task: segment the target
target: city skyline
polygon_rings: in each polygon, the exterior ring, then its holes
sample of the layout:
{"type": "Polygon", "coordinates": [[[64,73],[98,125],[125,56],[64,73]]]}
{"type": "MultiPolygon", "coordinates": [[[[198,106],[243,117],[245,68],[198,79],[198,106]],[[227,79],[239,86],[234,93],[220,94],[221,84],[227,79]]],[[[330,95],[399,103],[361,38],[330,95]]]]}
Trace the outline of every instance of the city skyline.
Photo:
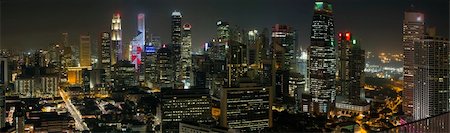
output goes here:
{"type": "Polygon", "coordinates": [[[143,132],[166,133],[216,132],[220,133],[253,132],[267,133],[278,132],[353,132],[357,133],[378,132],[450,132],[450,100],[450,83],[449,12],[450,0],[381,0],[377,1],[361,0],[274,0],[222,1],[201,0],[181,1],[126,0],[68,1],[44,0],[37,2],[30,0],[0,0],[0,132],[143,132]]]}
{"type": "MultiPolygon", "coordinates": [[[[111,14],[119,12],[122,18],[123,39],[125,43],[131,41],[135,34],[137,25],[136,15],[140,13],[146,13],[147,27],[151,34],[161,37],[164,44],[170,43],[170,32],[166,30],[170,25],[170,13],[176,10],[183,14],[184,23],[190,23],[192,27],[192,51],[198,51],[204,43],[210,41],[214,36],[216,22],[220,20],[228,22],[232,25],[236,25],[247,30],[269,28],[275,24],[286,24],[291,26],[298,32],[298,46],[306,49],[309,44],[310,27],[312,15],[313,1],[290,1],[276,2],[266,1],[256,2],[252,1],[240,2],[235,1],[227,2],[223,1],[211,2],[201,0],[195,1],[115,1],[111,2],[99,1],[92,2],[88,1],[75,2],[71,1],[57,2],[52,0],[40,1],[39,3],[23,0],[15,1],[5,0],[1,2],[2,19],[1,28],[0,48],[14,48],[24,50],[46,48],[52,43],[61,40],[61,33],[69,33],[69,43],[75,45],[79,43],[77,38],[81,34],[89,34],[95,37],[105,31],[109,31],[109,26],[111,14]],[[199,5],[204,6],[208,12],[197,10],[199,5]],[[35,11],[34,15],[29,15],[23,10],[35,11]],[[231,6],[237,6],[235,10],[226,10],[231,6]],[[26,25],[29,21],[25,19],[33,20],[34,24],[26,25]],[[55,14],[50,14],[55,10],[59,11],[55,14]],[[24,37],[30,39],[19,39],[24,37]],[[37,4],[42,6],[32,6],[37,4]]],[[[404,11],[412,5],[418,10],[426,14],[425,18],[429,21],[424,25],[438,27],[437,31],[439,36],[448,36],[448,3],[444,0],[421,1],[417,0],[401,1],[362,1],[346,0],[344,1],[332,1],[334,8],[336,31],[351,31],[356,34],[365,50],[377,52],[383,51],[388,52],[401,53],[402,49],[401,30],[400,26],[404,11]]],[[[93,39],[92,44],[99,43],[98,39],[93,39]]]]}

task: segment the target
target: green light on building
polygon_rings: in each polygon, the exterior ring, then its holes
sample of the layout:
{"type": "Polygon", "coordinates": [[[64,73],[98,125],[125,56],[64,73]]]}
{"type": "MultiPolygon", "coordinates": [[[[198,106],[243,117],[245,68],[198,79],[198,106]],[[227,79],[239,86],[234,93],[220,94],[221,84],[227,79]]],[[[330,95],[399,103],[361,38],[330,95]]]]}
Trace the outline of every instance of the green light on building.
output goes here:
{"type": "Polygon", "coordinates": [[[352,40],[352,42],[354,45],[358,42],[356,40],[352,40]]]}
{"type": "Polygon", "coordinates": [[[323,9],[323,2],[315,2],[315,10],[319,10],[323,9]]]}

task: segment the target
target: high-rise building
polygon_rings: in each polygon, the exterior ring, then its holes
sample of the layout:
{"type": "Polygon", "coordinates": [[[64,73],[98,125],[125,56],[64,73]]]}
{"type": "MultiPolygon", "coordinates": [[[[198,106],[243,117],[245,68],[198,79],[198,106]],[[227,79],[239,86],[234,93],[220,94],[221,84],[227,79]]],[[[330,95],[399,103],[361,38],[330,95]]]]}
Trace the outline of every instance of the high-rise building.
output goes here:
{"type": "Polygon", "coordinates": [[[221,126],[233,129],[239,129],[244,132],[257,132],[262,130],[266,128],[272,127],[272,112],[273,96],[272,98],[273,90],[271,87],[267,87],[259,86],[255,83],[240,83],[238,87],[226,87],[221,89],[220,98],[220,122],[219,122],[221,126]]]}
{"type": "Polygon", "coordinates": [[[449,87],[449,48],[449,44],[448,39],[444,38],[427,36],[419,41],[414,41],[414,68],[415,66],[414,79],[413,103],[414,107],[413,114],[415,120],[423,119],[428,117],[435,116],[450,110],[449,103],[450,94],[449,87]]]}
{"type": "Polygon", "coordinates": [[[157,85],[158,78],[157,63],[157,50],[155,46],[155,45],[151,44],[153,43],[145,45],[144,56],[145,74],[145,81],[148,87],[156,87],[157,85]]]}
{"type": "Polygon", "coordinates": [[[81,35],[80,38],[80,66],[84,67],[91,66],[91,43],[90,36],[88,35],[81,35]]]}
{"type": "Polygon", "coordinates": [[[192,47],[191,29],[191,25],[189,24],[184,24],[183,28],[182,37],[181,56],[181,63],[182,71],[181,75],[182,77],[182,81],[184,85],[183,89],[188,89],[191,85],[192,80],[191,82],[192,64],[192,55],[191,51],[192,47]]]}
{"type": "Polygon", "coordinates": [[[315,2],[313,19],[312,20],[311,40],[311,44],[308,50],[309,55],[308,60],[308,87],[311,94],[313,98],[313,112],[324,113],[328,112],[330,109],[330,105],[334,102],[335,98],[335,78],[336,66],[334,34],[334,26],[332,6],[329,2],[319,0],[315,2]]]}
{"type": "Polygon", "coordinates": [[[157,55],[157,66],[158,82],[158,86],[161,88],[169,88],[173,87],[173,69],[171,59],[172,53],[170,49],[165,45],[164,45],[158,50],[157,55]]]}
{"type": "Polygon", "coordinates": [[[181,56],[182,34],[182,16],[180,12],[176,11],[174,11],[171,16],[172,20],[171,31],[172,31],[171,40],[172,44],[168,47],[170,48],[172,52],[171,56],[172,60],[172,64],[174,74],[173,75],[174,88],[177,89],[183,89],[184,87],[183,83],[182,82],[182,72],[181,61],[182,63],[181,56]]]}
{"type": "Polygon", "coordinates": [[[219,41],[219,42],[223,41],[224,42],[228,41],[230,38],[230,27],[228,22],[219,21],[215,24],[217,24],[217,38],[219,41]]]}
{"type": "Polygon", "coordinates": [[[123,60],[123,49],[122,40],[121,17],[119,13],[115,13],[117,14],[113,14],[112,22],[111,27],[111,39],[112,45],[111,47],[113,52],[111,52],[111,63],[112,65],[116,64],[117,61],[123,60]]]}
{"type": "Polygon", "coordinates": [[[275,68],[275,79],[272,84],[274,84],[276,96],[275,94],[276,98],[281,100],[285,97],[289,97],[289,71],[293,70],[294,56],[295,58],[294,50],[296,43],[296,36],[295,32],[291,27],[286,25],[277,24],[272,27],[272,52],[274,59],[274,64],[273,68],[275,68]]]}
{"type": "Polygon", "coordinates": [[[295,103],[294,108],[295,111],[297,112],[301,112],[302,110],[302,105],[303,101],[302,99],[302,95],[304,91],[305,85],[305,81],[304,76],[299,73],[290,72],[289,77],[289,96],[294,98],[295,103]]]}
{"type": "Polygon", "coordinates": [[[5,101],[6,99],[5,95],[6,89],[9,83],[8,78],[8,63],[7,58],[0,57],[0,128],[1,128],[5,127],[6,121],[5,122],[6,112],[6,105],[5,101]]]}
{"type": "Polygon", "coordinates": [[[162,123],[162,132],[178,132],[180,122],[206,123],[211,124],[212,120],[211,111],[211,100],[208,89],[203,89],[193,88],[191,89],[166,89],[162,91],[162,97],[161,101],[162,107],[162,117],[161,115],[162,123]]]}
{"type": "Polygon", "coordinates": [[[279,70],[292,70],[295,53],[294,53],[296,42],[296,34],[294,30],[289,26],[285,25],[277,24],[276,25],[272,27],[272,41],[273,51],[274,57],[276,61],[276,69],[279,70]]]}
{"type": "Polygon", "coordinates": [[[231,39],[226,42],[225,43],[226,60],[227,68],[227,86],[230,87],[236,85],[241,77],[243,77],[246,71],[247,66],[245,58],[246,58],[246,52],[247,46],[244,44],[237,41],[231,39]]]}
{"type": "Polygon", "coordinates": [[[262,40],[260,36],[260,33],[258,33],[258,30],[251,30],[248,32],[247,46],[247,62],[248,65],[255,65],[251,67],[258,67],[261,62],[262,43],[262,40]]]}
{"type": "Polygon", "coordinates": [[[109,32],[104,32],[101,34],[101,38],[100,40],[101,44],[100,48],[101,52],[99,52],[100,61],[101,61],[100,65],[103,70],[104,68],[104,75],[106,84],[109,86],[111,82],[111,55],[112,51],[111,46],[111,37],[109,32]]]}
{"type": "Polygon", "coordinates": [[[137,70],[139,69],[141,64],[142,64],[142,53],[144,49],[145,41],[145,14],[141,13],[139,14],[138,15],[138,28],[136,37],[131,41],[131,48],[132,46],[131,55],[131,63],[135,65],[135,69],[137,70]]]}
{"type": "Polygon", "coordinates": [[[404,69],[403,67],[404,72],[403,76],[404,82],[404,89],[402,93],[403,101],[402,106],[403,112],[408,115],[412,115],[413,111],[414,88],[414,41],[419,41],[423,37],[424,33],[424,14],[416,11],[408,11],[404,13],[403,28],[403,39],[404,69]]]}
{"type": "Polygon", "coordinates": [[[337,77],[336,95],[342,97],[346,99],[355,100],[361,100],[363,96],[362,97],[362,93],[365,63],[365,52],[361,48],[357,41],[353,37],[353,35],[349,32],[344,33],[339,33],[338,36],[337,57],[337,77]]]}
{"type": "Polygon", "coordinates": [[[126,87],[135,86],[137,85],[137,81],[136,79],[134,65],[130,63],[132,62],[122,60],[122,61],[117,62],[114,66],[113,69],[114,75],[113,73],[114,83],[114,87],[126,87]]]}

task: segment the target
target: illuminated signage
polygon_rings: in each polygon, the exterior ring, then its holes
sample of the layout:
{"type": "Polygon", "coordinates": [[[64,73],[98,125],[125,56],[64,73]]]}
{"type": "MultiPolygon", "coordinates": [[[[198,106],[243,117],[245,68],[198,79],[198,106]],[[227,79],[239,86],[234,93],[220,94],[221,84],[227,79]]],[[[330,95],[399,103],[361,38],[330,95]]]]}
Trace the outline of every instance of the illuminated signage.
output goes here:
{"type": "Polygon", "coordinates": [[[156,52],[156,48],[152,46],[145,46],[145,53],[155,53],[156,52]]]}

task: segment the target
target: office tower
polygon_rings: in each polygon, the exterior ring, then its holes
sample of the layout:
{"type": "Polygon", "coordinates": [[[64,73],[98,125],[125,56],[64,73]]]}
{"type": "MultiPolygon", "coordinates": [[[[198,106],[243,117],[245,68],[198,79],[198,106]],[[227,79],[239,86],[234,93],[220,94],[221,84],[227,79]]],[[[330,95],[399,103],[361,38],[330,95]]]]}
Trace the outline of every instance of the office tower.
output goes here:
{"type": "Polygon", "coordinates": [[[194,54],[192,57],[192,68],[193,76],[191,80],[192,84],[193,82],[192,86],[198,87],[201,88],[206,88],[206,74],[208,70],[207,69],[206,60],[206,55],[204,54],[202,55],[198,54],[194,54]]]}
{"type": "Polygon", "coordinates": [[[275,85],[275,93],[276,93],[275,97],[280,100],[286,97],[289,97],[288,85],[289,83],[289,72],[293,69],[294,54],[294,50],[296,43],[296,37],[295,32],[290,26],[277,24],[272,27],[272,50],[275,64],[273,64],[275,69],[275,80],[273,81],[275,85]]]}
{"type": "Polygon", "coordinates": [[[6,112],[5,94],[8,84],[9,84],[8,77],[8,62],[7,58],[0,57],[0,128],[1,128],[5,127],[6,121],[5,122],[6,112]]]}
{"type": "Polygon", "coordinates": [[[227,75],[227,80],[226,82],[228,87],[234,86],[234,85],[238,84],[239,79],[244,76],[247,66],[245,59],[247,46],[244,44],[231,39],[226,42],[225,43],[226,58],[227,70],[228,70],[227,75]]]}
{"type": "Polygon", "coordinates": [[[84,67],[91,66],[91,43],[90,36],[88,35],[81,35],[80,38],[80,66],[84,67]]]}
{"type": "Polygon", "coordinates": [[[259,86],[255,83],[240,83],[239,87],[226,87],[221,89],[220,98],[220,122],[219,122],[221,126],[233,129],[239,129],[243,132],[257,132],[262,130],[266,128],[272,127],[272,111],[273,97],[272,99],[273,90],[271,87],[267,87],[259,86]]]}
{"type": "Polygon", "coordinates": [[[346,99],[355,100],[361,100],[362,96],[363,75],[365,66],[365,53],[357,42],[353,37],[352,33],[348,32],[343,33],[339,33],[338,36],[337,57],[337,77],[336,95],[342,97],[346,99]]]}
{"type": "Polygon", "coordinates": [[[170,48],[172,52],[171,56],[172,56],[172,64],[174,74],[173,75],[173,80],[175,88],[176,89],[182,89],[185,87],[182,83],[182,72],[181,61],[181,55],[182,35],[182,16],[180,12],[176,11],[172,12],[172,22],[171,29],[172,33],[171,38],[172,44],[168,47],[170,48]]]}
{"type": "Polygon", "coordinates": [[[404,68],[404,72],[403,76],[404,82],[404,89],[402,93],[403,101],[402,106],[403,112],[408,115],[412,115],[413,111],[414,91],[414,74],[415,76],[414,69],[414,41],[419,41],[424,34],[424,14],[416,11],[408,11],[404,13],[403,28],[403,40],[404,68]]]}
{"type": "Polygon", "coordinates": [[[53,43],[54,44],[50,44],[50,46],[48,48],[48,52],[49,64],[55,66],[60,66],[61,61],[62,51],[61,45],[53,43]]]}
{"type": "Polygon", "coordinates": [[[415,70],[413,98],[414,98],[413,103],[414,107],[413,114],[415,120],[423,119],[429,117],[437,115],[449,111],[449,96],[450,98],[449,83],[449,44],[448,39],[437,37],[427,36],[422,39],[418,41],[413,41],[414,47],[414,64],[415,70]]]}
{"type": "Polygon", "coordinates": [[[182,77],[182,81],[184,85],[183,89],[188,89],[191,85],[192,80],[191,82],[192,64],[192,56],[191,52],[192,46],[191,29],[191,25],[189,24],[184,24],[183,28],[182,37],[181,56],[181,63],[182,71],[181,75],[182,77]]]}
{"type": "Polygon", "coordinates": [[[323,1],[316,1],[314,8],[314,13],[312,21],[311,40],[311,44],[308,50],[309,55],[308,60],[308,77],[309,75],[308,87],[313,98],[314,105],[313,109],[314,112],[323,113],[327,113],[330,109],[330,105],[334,102],[335,98],[335,77],[336,67],[334,34],[334,27],[332,7],[330,3],[323,1]]]}
{"type": "Polygon", "coordinates": [[[294,98],[295,103],[294,108],[295,111],[297,112],[301,112],[302,110],[302,95],[304,91],[305,85],[305,81],[304,76],[299,73],[291,72],[290,71],[289,78],[289,96],[294,98]]]}
{"type": "Polygon", "coordinates": [[[211,124],[212,120],[211,113],[211,106],[210,102],[211,100],[208,89],[191,88],[193,89],[170,89],[162,90],[162,97],[161,101],[162,107],[162,114],[161,118],[162,124],[162,132],[168,133],[177,132],[179,127],[180,122],[189,122],[211,124]]]}
{"type": "Polygon", "coordinates": [[[261,59],[262,74],[261,79],[262,84],[266,86],[272,86],[273,82],[273,80],[271,80],[275,78],[275,72],[274,65],[271,64],[274,64],[273,56],[272,47],[269,42],[270,34],[268,29],[264,29],[260,37],[262,49],[260,53],[261,59]]]}
{"type": "Polygon", "coordinates": [[[113,68],[114,74],[113,76],[114,80],[114,87],[118,88],[116,87],[126,87],[135,86],[137,85],[137,81],[136,79],[134,65],[130,63],[132,62],[122,60],[116,63],[113,68]]]}
{"type": "Polygon", "coordinates": [[[141,64],[142,64],[142,54],[145,43],[145,16],[143,13],[139,13],[141,14],[138,14],[138,28],[136,37],[131,41],[131,48],[132,46],[131,55],[131,63],[135,65],[135,69],[137,70],[139,69],[141,64]]]}
{"type": "Polygon", "coordinates": [[[82,84],[81,86],[83,90],[84,94],[88,94],[89,91],[90,93],[90,88],[91,72],[93,70],[89,70],[85,68],[83,68],[82,71],[82,84]]]}
{"type": "Polygon", "coordinates": [[[219,42],[223,41],[225,42],[229,40],[230,38],[230,27],[228,22],[219,21],[215,24],[217,24],[217,38],[219,41],[219,42]]]}
{"type": "Polygon", "coordinates": [[[158,86],[161,88],[169,88],[173,87],[173,69],[171,59],[172,53],[170,49],[165,45],[164,45],[158,50],[157,55],[157,74],[159,75],[158,78],[158,86]]]}
{"type": "Polygon", "coordinates": [[[117,61],[123,60],[123,53],[122,36],[121,21],[121,17],[119,13],[113,15],[111,27],[111,39],[112,45],[111,47],[113,52],[111,52],[111,63],[112,65],[116,64],[117,61]]]}
{"type": "Polygon", "coordinates": [[[100,51],[101,68],[104,69],[104,75],[105,81],[104,81],[107,86],[111,85],[111,59],[112,61],[111,55],[112,51],[111,46],[111,37],[109,32],[103,32],[101,35],[101,49],[100,47],[101,53],[100,51]]]}
{"type": "Polygon", "coordinates": [[[158,77],[157,64],[157,48],[151,43],[145,45],[144,56],[145,74],[145,80],[148,87],[152,88],[157,86],[158,77]]]}
{"type": "Polygon", "coordinates": [[[172,18],[171,33],[172,31],[171,38],[172,44],[181,44],[182,42],[182,17],[181,12],[175,11],[173,13],[172,11],[171,20],[172,18]]]}
{"type": "Polygon", "coordinates": [[[260,35],[260,33],[258,33],[258,30],[252,30],[248,31],[248,33],[247,37],[248,37],[246,44],[247,42],[247,56],[248,60],[247,64],[250,65],[254,65],[252,64],[256,65],[252,67],[258,67],[261,62],[261,61],[262,43],[260,35]]]}
{"type": "Polygon", "coordinates": [[[294,51],[296,43],[296,33],[290,26],[277,24],[276,25],[272,27],[272,41],[273,51],[274,57],[276,61],[276,66],[277,70],[288,70],[286,71],[292,70],[292,64],[294,60],[294,55],[295,55],[294,51]]]}

